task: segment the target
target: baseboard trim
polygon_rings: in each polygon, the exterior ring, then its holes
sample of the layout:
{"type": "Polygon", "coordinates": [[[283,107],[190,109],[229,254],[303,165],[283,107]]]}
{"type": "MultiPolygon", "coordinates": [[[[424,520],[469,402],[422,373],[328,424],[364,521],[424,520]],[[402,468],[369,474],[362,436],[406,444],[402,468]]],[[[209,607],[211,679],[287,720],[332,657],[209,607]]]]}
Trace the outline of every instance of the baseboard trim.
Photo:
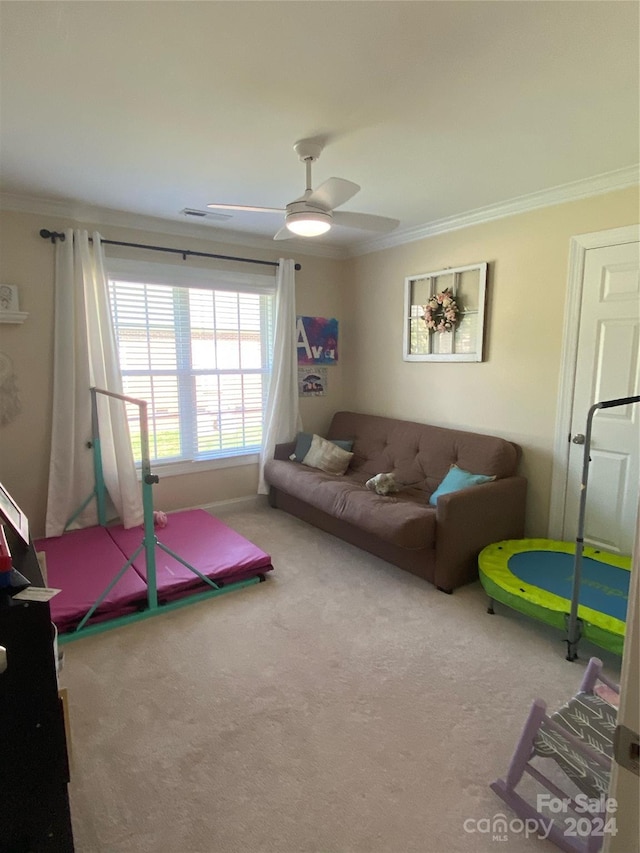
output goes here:
{"type": "MultiPolygon", "coordinates": [[[[256,507],[267,504],[267,497],[263,495],[254,494],[256,495],[249,495],[236,498],[217,501],[192,507],[186,507],[182,509],[202,509],[208,512],[214,513],[223,509],[235,507],[239,508],[242,504],[248,507],[256,507]]],[[[173,510],[170,512],[176,512],[182,510],[173,510]]]]}

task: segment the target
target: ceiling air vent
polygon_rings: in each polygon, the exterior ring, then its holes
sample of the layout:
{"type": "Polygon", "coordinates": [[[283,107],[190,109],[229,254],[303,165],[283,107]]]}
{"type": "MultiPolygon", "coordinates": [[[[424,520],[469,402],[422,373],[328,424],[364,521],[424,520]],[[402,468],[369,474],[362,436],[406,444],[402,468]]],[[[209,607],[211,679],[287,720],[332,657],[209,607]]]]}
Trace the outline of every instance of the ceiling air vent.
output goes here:
{"type": "Polygon", "coordinates": [[[232,218],[232,214],[221,214],[203,210],[188,208],[184,208],[181,212],[183,216],[199,220],[220,221],[224,221],[232,218]]]}

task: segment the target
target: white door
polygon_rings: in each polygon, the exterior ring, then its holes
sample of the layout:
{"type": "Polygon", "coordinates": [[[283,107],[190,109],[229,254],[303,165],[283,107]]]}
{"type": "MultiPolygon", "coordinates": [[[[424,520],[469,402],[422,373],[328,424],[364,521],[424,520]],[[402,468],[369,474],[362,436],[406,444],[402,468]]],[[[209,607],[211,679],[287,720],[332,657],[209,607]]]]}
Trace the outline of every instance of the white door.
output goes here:
{"type": "MultiPolygon", "coordinates": [[[[572,239],[569,287],[554,460],[550,536],[572,541],[576,534],[584,453],[584,446],[568,441],[585,431],[588,408],[595,402],[639,394],[640,227],[630,226],[612,231],[585,235],[572,239]]],[[[640,404],[597,411],[594,417],[587,492],[585,540],[613,551],[634,555],[627,621],[627,639],[623,656],[619,721],[638,731],[638,667],[640,616],[638,601],[640,558],[640,516],[638,510],[640,435],[640,404]]],[[[620,804],[616,817],[618,835],[604,834],[604,853],[622,853],[637,848],[638,828],[638,778],[614,762],[610,795],[620,804]]]]}
{"type": "MultiPolygon", "coordinates": [[[[570,439],[565,492],[562,539],[572,541],[576,538],[585,445],[579,443],[586,430],[588,410],[593,403],[640,394],[640,243],[634,241],[585,249],[584,257],[573,403],[571,408],[570,439]]],[[[597,410],[593,420],[587,490],[584,537],[585,543],[614,553],[631,554],[634,539],[640,480],[640,403],[597,410]]]]}

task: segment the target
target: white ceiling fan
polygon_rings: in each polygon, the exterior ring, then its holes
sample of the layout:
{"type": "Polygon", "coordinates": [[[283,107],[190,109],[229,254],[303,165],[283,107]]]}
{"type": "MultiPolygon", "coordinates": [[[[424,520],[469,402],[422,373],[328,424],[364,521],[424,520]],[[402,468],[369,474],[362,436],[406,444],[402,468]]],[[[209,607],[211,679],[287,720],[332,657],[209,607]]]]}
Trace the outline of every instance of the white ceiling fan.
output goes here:
{"type": "Polygon", "coordinates": [[[306,166],[306,189],[302,196],[287,204],[285,208],[277,208],[217,203],[208,204],[206,208],[252,212],[285,213],[285,224],[274,236],[275,241],[297,236],[314,237],[327,232],[333,224],[383,233],[391,231],[399,224],[399,220],[368,214],[334,210],[349,200],[360,190],[360,186],[350,181],[333,177],[327,180],[313,191],[311,184],[311,166],[320,156],[323,146],[314,140],[301,140],[293,146],[300,159],[306,166]]]}

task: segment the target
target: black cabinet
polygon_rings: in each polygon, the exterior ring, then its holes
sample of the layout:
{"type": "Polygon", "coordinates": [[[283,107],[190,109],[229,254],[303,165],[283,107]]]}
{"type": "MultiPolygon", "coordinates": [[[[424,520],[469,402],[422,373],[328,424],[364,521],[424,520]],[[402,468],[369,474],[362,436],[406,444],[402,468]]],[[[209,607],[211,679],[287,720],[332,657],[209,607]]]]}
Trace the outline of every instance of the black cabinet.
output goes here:
{"type": "MultiPolygon", "coordinates": [[[[73,844],[68,794],[69,773],[62,703],[59,697],[49,603],[19,601],[0,590],[0,695],[0,853],[73,853],[73,844]]],[[[32,546],[25,553],[19,569],[37,586],[39,571],[34,566],[35,555],[32,546]]]]}

